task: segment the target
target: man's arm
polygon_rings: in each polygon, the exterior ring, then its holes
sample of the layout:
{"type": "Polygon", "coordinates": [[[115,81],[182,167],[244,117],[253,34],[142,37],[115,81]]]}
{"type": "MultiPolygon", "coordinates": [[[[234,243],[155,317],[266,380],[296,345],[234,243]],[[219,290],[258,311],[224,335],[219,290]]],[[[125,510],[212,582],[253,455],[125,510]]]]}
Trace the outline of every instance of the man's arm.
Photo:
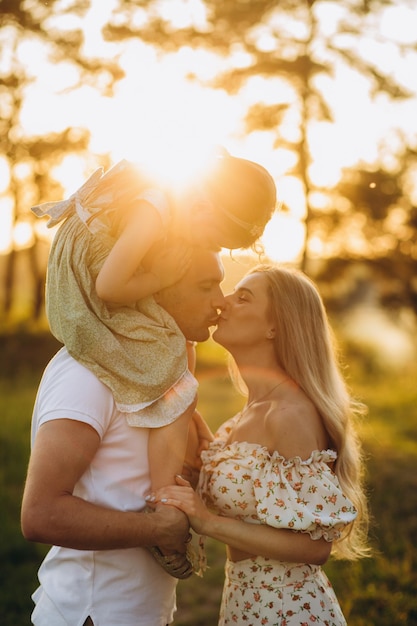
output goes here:
{"type": "Polygon", "coordinates": [[[201,466],[201,452],[207,449],[210,443],[213,439],[213,435],[210,430],[207,424],[199,412],[195,410],[191,421],[190,421],[187,446],[182,475],[195,488],[198,482],[201,466]]]}
{"type": "Polygon", "coordinates": [[[84,550],[104,550],[155,545],[167,550],[183,551],[188,534],[188,525],[185,515],[170,507],[162,507],[154,513],[123,512],[95,505],[73,495],[74,487],[91,462],[100,444],[98,433],[87,424],[68,419],[61,419],[48,422],[41,426],[37,434],[29,465],[22,505],[21,521],[23,535],[27,540],[84,550]]]}

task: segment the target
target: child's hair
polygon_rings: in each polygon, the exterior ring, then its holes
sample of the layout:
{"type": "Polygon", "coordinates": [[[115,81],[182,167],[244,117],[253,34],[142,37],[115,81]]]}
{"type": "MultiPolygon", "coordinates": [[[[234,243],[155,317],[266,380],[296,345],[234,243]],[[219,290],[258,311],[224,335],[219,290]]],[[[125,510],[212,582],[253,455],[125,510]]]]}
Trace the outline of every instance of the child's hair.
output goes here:
{"type": "Polygon", "coordinates": [[[230,232],[235,234],[242,243],[240,247],[245,248],[251,247],[262,234],[276,207],[276,187],[273,178],[263,166],[251,161],[226,154],[216,158],[216,162],[203,179],[202,188],[212,203],[214,212],[225,218],[230,232]]]}
{"type": "MultiPolygon", "coordinates": [[[[221,222],[222,227],[239,243],[233,247],[247,248],[255,244],[264,231],[265,226],[271,217],[276,205],[276,189],[274,181],[265,168],[254,162],[226,154],[216,158],[211,165],[193,187],[197,189],[198,202],[209,203],[213,219],[221,222]]],[[[90,221],[109,211],[115,211],[122,207],[126,209],[133,205],[145,190],[150,189],[155,197],[155,189],[158,185],[155,179],[144,170],[123,159],[105,173],[88,192],[88,202],[94,206],[101,206],[100,210],[95,212],[90,221]]]]}

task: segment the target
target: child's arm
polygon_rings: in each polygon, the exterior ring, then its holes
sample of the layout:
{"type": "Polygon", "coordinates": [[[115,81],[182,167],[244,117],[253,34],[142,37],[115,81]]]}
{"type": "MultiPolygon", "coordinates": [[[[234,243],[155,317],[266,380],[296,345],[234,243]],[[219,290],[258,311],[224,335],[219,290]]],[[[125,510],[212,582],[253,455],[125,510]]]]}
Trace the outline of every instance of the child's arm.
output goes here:
{"type": "Polygon", "coordinates": [[[150,295],[163,288],[178,281],[188,268],[189,260],[189,252],[183,247],[179,247],[172,251],[165,251],[152,266],[150,270],[145,272],[137,272],[143,259],[155,241],[161,238],[164,228],[161,218],[158,212],[152,205],[145,201],[141,201],[140,205],[129,211],[125,220],[123,230],[105,261],[96,279],[96,290],[99,297],[105,301],[123,303],[133,302],[150,295]]]}

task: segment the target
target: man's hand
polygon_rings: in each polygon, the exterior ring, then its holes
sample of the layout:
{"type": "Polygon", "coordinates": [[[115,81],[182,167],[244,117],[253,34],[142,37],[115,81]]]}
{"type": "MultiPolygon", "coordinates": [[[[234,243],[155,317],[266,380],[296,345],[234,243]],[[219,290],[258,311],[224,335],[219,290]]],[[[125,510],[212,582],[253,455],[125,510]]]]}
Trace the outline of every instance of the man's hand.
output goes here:
{"type": "Polygon", "coordinates": [[[158,504],[152,517],[155,523],[155,544],[164,552],[174,552],[185,553],[186,549],[186,544],[189,538],[189,531],[190,527],[188,519],[185,513],[174,507],[158,504]]]}
{"type": "Polygon", "coordinates": [[[27,540],[84,550],[106,550],[155,545],[165,546],[180,551],[185,551],[184,545],[188,537],[189,527],[186,515],[172,507],[159,507],[156,513],[148,515],[142,512],[113,510],[91,503],[74,495],[75,486],[82,475],[86,471],[100,444],[98,433],[87,424],[69,419],[58,419],[45,423],[39,430],[31,457],[22,505],[22,531],[27,540]]]}
{"type": "Polygon", "coordinates": [[[152,261],[149,271],[157,277],[159,281],[159,290],[167,287],[179,281],[184,275],[189,268],[191,260],[191,254],[188,248],[177,245],[169,248],[156,254],[152,261]]]}
{"type": "Polygon", "coordinates": [[[209,444],[213,440],[213,436],[208,426],[199,412],[195,410],[191,421],[190,422],[187,447],[182,475],[195,487],[198,481],[199,474],[201,467],[201,452],[208,448],[209,444]]]}

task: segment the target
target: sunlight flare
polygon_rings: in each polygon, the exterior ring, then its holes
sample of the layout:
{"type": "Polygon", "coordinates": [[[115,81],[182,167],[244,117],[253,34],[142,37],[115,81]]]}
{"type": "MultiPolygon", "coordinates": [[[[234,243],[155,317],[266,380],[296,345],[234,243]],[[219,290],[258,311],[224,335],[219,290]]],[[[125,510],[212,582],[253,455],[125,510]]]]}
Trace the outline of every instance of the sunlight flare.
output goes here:
{"type": "Polygon", "coordinates": [[[281,213],[277,213],[272,218],[266,227],[262,240],[266,256],[274,262],[290,262],[299,257],[304,247],[305,229],[304,224],[292,215],[281,213]]]}

